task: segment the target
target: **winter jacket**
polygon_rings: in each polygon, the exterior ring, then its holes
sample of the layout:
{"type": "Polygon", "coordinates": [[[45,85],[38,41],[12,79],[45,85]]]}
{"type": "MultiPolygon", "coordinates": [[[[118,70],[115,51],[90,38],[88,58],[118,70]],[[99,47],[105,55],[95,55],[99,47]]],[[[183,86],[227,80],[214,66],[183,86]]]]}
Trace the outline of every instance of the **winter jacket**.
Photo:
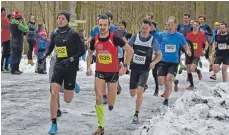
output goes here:
{"type": "Polygon", "coordinates": [[[27,37],[27,40],[36,40],[36,36],[37,32],[36,34],[36,28],[35,23],[31,22],[28,22],[28,26],[29,30],[27,37]]]}
{"type": "Polygon", "coordinates": [[[46,39],[44,39],[40,38],[36,40],[34,51],[34,54],[38,56],[39,57],[43,56],[45,51],[48,47],[49,43],[50,42],[46,39]]]}
{"type": "Polygon", "coordinates": [[[6,16],[1,16],[1,42],[5,42],[10,40],[10,23],[11,23],[9,19],[6,18],[6,16]]]}

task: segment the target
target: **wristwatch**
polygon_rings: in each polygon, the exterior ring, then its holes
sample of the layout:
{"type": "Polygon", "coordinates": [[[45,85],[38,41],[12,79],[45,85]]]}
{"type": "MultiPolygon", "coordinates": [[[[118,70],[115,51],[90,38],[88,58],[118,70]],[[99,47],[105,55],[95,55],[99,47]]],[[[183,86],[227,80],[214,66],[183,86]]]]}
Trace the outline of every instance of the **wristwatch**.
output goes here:
{"type": "Polygon", "coordinates": [[[128,64],[123,64],[124,67],[128,67],[128,64]]]}
{"type": "Polygon", "coordinates": [[[74,58],[72,57],[70,57],[70,62],[73,62],[74,60],[74,58]]]}

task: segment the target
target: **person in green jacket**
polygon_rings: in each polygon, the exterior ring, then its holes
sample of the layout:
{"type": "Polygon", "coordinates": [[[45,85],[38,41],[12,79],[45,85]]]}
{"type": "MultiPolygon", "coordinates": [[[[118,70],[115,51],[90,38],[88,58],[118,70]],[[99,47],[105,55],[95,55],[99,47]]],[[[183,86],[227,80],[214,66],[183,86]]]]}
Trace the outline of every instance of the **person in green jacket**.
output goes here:
{"type": "Polygon", "coordinates": [[[11,74],[21,75],[19,74],[23,73],[19,70],[19,65],[21,60],[23,49],[23,38],[24,36],[29,30],[27,23],[26,23],[24,18],[23,18],[21,13],[17,12],[15,12],[14,15],[14,20],[13,18],[11,22],[10,29],[11,35],[12,37],[10,45],[11,47],[11,74]]]}

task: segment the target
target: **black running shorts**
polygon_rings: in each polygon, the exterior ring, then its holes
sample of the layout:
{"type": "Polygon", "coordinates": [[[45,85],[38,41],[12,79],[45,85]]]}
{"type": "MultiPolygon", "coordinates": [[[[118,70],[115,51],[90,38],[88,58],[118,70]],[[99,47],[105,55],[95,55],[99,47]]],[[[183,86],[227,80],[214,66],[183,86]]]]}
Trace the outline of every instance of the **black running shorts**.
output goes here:
{"type": "Polygon", "coordinates": [[[192,60],[190,57],[186,57],[185,63],[186,65],[189,64],[194,64],[198,66],[199,61],[200,63],[200,58],[198,57],[194,57],[192,60]]]}
{"type": "Polygon", "coordinates": [[[219,66],[222,62],[224,65],[229,65],[229,56],[217,56],[216,55],[214,64],[219,64],[219,66]]]}
{"type": "Polygon", "coordinates": [[[177,73],[178,63],[163,62],[161,62],[159,63],[158,72],[158,76],[167,76],[168,73],[173,74],[175,76],[177,73]]]}
{"type": "Polygon", "coordinates": [[[138,86],[145,87],[146,84],[148,79],[149,73],[149,71],[143,71],[135,70],[131,70],[130,78],[130,82],[129,89],[136,89],[138,86]]]}
{"type": "Polygon", "coordinates": [[[64,80],[64,89],[67,90],[74,90],[75,86],[77,71],[77,66],[74,64],[72,64],[67,67],[63,67],[63,65],[56,63],[54,67],[53,74],[51,81],[51,83],[59,83],[57,84],[62,85],[62,84],[64,80]]]}
{"type": "Polygon", "coordinates": [[[119,77],[119,72],[95,72],[95,77],[97,77],[97,78],[105,80],[106,83],[116,83],[118,81],[119,77]]]}

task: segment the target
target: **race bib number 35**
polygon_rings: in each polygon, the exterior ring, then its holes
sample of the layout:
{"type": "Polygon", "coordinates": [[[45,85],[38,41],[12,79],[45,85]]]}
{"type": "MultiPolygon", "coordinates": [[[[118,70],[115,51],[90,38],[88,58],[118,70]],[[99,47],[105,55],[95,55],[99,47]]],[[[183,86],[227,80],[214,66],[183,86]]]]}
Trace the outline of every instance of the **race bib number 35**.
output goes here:
{"type": "Polygon", "coordinates": [[[198,44],[197,43],[193,43],[193,49],[197,49],[198,48],[198,44]]]}
{"type": "Polygon", "coordinates": [[[101,64],[111,64],[112,62],[112,55],[110,54],[98,54],[98,62],[101,64]]]}
{"type": "Polygon", "coordinates": [[[68,56],[66,46],[62,46],[64,47],[56,47],[57,53],[57,58],[69,57],[68,56]]]}
{"type": "Polygon", "coordinates": [[[223,50],[227,49],[227,44],[225,43],[220,43],[222,44],[218,44],[218,48],[219,50],[223,50]]]}
{"type": "Polygon", "coordinates": [[[144,56],[139,56],[141,55],[134,54],[133,58],[133,62],[137,64],[145,64],[146,57],[144,56]]]}
{"type": "Polygon", "coordinates": [[[172,53],[176,52],[176,45],[165,45],[165,52],[172,53]]]}

